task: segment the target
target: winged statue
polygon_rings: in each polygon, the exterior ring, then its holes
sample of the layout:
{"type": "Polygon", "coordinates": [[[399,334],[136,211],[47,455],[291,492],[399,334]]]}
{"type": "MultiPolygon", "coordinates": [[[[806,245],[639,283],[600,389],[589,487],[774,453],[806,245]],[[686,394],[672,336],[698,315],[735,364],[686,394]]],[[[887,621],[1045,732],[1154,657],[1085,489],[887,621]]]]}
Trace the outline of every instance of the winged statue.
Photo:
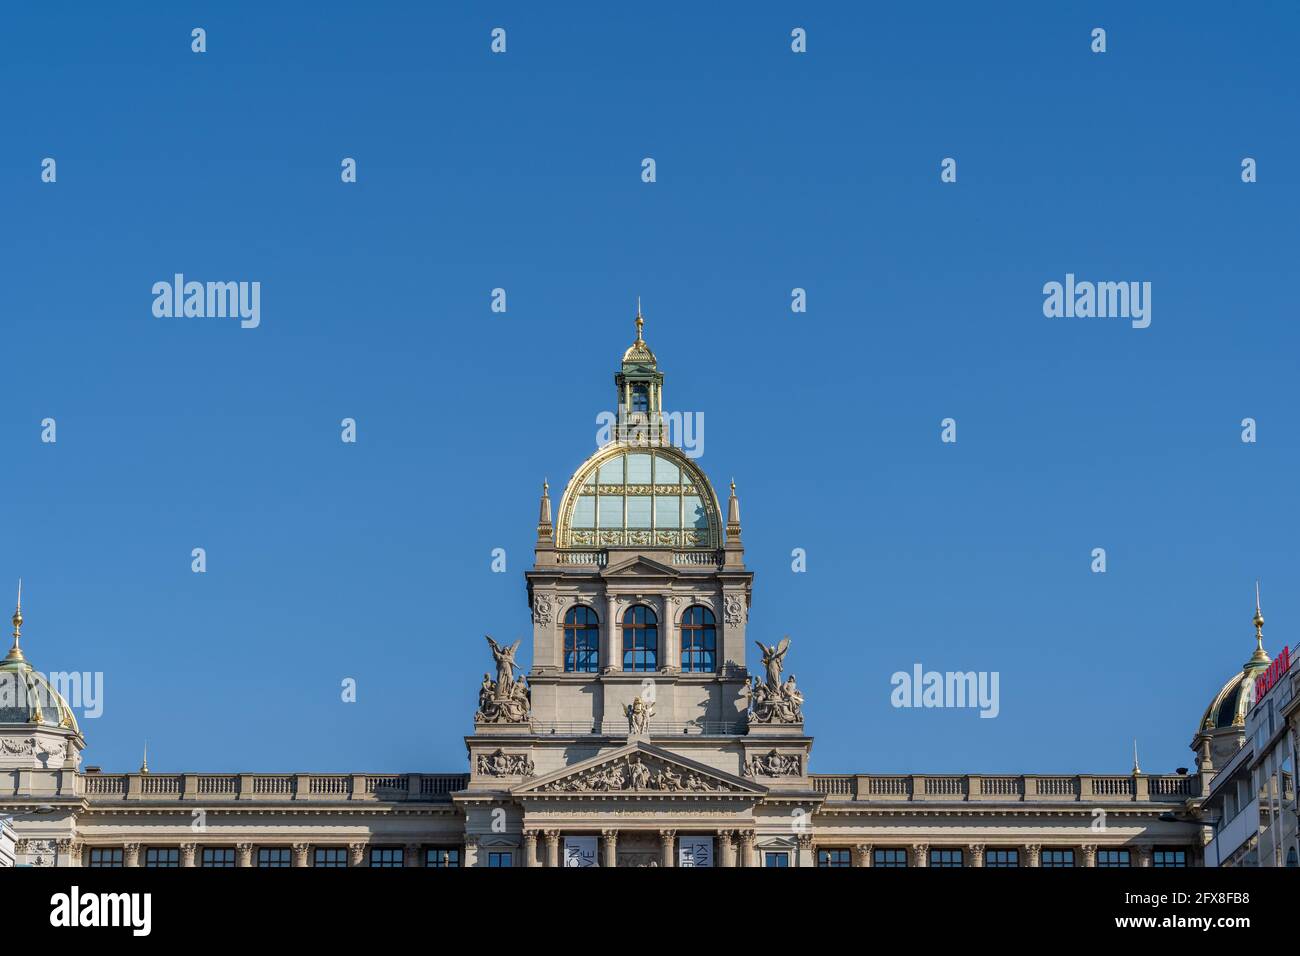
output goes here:
{"type": "Polygon", "coordinates": [[[489,635],[485,635],[486,639],[490,645],[496,666],[498,693],[505,693],[512,685],[514,681],[513,670],[516,662],[515,655],[522,642],[522,639],[517,640],[507,648],[498,643],[489,635]]]}
{"type": "Polygon", "coordinates": [[[766,670],[766,685],[769,690],[776,691],[780,686],[780,677],[783,665],[783,659],[789,648],[790,641],[787,634],[776,646],[767,646],[757,640],[756,643],[762,655],[762,662],[766,670]]]}

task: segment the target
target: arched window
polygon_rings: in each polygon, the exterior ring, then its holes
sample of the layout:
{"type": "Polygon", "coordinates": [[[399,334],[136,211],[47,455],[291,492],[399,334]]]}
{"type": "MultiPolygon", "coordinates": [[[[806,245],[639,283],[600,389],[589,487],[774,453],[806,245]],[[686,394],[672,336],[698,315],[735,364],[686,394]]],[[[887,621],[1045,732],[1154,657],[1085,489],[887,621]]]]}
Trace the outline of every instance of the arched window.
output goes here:
{"type": "Polygon", "coordinates": [[[598,671],[599,621],[595,611],[586,606],[576,605],[568,610],[564,619],[564,672],[596,673],[598,671]]]}
{"type": "Polygon", "coordinates": [[[623,619],[623,671],[652,672],[658,670],[657,659],[658,637],[657,616],[652,609],[643,605],[634,605],[625,612],[623,619]]]}
{"type": "Polygon", "coordinates": [[[681,630],[681,672],[686,673],[707,673],[716,671],[716,627],[714,614],[706,607],[696,605],[688,608],[682,617],[681,630]]]}

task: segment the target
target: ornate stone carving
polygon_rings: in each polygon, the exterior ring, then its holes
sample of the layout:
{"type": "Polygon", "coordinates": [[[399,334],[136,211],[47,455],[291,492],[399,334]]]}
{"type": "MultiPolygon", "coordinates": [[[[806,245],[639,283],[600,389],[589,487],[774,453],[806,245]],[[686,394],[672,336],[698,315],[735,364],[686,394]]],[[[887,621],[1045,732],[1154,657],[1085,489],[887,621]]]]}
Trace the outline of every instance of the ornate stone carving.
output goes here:
{"type": "Polygon", "coordinates": [[[742,595],[734,594],[726,594],[724,600],[724,620],[727,625],[738,626],[745,623],[746,615],[745,601],[742,595]]]}
{"type": "Polygon", "coordinates": [[[534,623],[544,626],[548,626],[552,623],[554,611],[553,598],[548,594],[542,593],[534,595],[533,603],[534,623]]]}
{"type": "Polygon", "coordinates": [[[720,781],[689,770],[682,773],[672,765],[658,761],[644,762],[639,754],[628,757],[553,781],[540,788],[541,792],[574,793],[635,792],[639,791],[673,793],[728,793],[737,792],[720,781]]]}
{"type": "Polygon", "coordinates": [[[802,760],[800,755],[794,754],[783,754],[773,749],[767,755],[754,754],[744,766],[744,775],[748,777],[767,776],[771,777],[792,776],[800,776],[802,771],[802,760]]]}
{"type": "Polygon", "coordinates": [[[37,747],[35,738],[29,738],[22,739],[0,738],[0,756],[15,756],[34,755],[37,747]]]}
{"type": "Polygon", "coordinates": [[[755,641],[762,653],[766,679],[762,682],[755,676],[751,685],[742,689],[742,697],[747,700],[750,708],[749,721],[757,723],[799,724],[803,722],[802,707],[805,698],[798,690],[793,674],[782,683],[780,677],[783,666],[783,660],[791,642],[787,635],[777,646],[767,646],[755,641]]]}
{"type": "Polygon", "coordinates": [[[499,777],[512,776],[530,777],[534,775],[534,765],[529,755],[525,753],[507,753],[499,749],[491,754],[478,754],[476,762],[476,772],[483,775],[499,777]]]}
{"type": "Polygon", "coordinates": [[[485,672],[479,691],[479,706],[474,718],[477,723],[523,723],[527,721],[531,708],[530,693],[525,676],[514,678],[515,655],[521,643],[518,639],[511,647],[504,647],[486,635],[496,664],[497,678],[494,682],[485,672]]]}
{"type": "Polygon", "coordinates": [[[348,844],[350,866],[355,867],[359,867],[363,865],[365,858],[365,852],[367,844],[363,842],[354,842],[348,844]]]}
{"type": "Polygon", "coordinates": [[[647,699],[637,696],[626,708],[625,712],[629,723],[629,734],[635,736],[647,734],[649,719],[655,715],[653,699],[647,699]]]}
{"type": "Polygon", "coordinates": [[[38,840],[26,839],[17,841],[15,848],[19,853],[25,853],[28,865],[35,867],[53,867],[57,865],[57,843],[53,840],[38,840]]]}

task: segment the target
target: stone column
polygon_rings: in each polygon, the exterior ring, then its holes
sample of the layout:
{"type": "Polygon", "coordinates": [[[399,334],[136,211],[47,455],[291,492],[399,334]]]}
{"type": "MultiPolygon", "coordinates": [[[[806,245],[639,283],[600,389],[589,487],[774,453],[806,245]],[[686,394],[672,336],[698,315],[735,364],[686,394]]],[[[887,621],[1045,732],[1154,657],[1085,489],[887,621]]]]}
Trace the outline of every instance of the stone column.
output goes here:
{"type": "Polygon", "coordinates": [[[537,830],[523,830],[523,863],[524,867],[535,868],[538,866],[537,854],[537,839],[538,835],[537,830]]]}
{"type": "Polygon", "coordinates": [[[972,867],[981,868],[985,866],[985,844],[973,843],[968,846],[969,856],[969,861],[968,865],[972,867]]]}
{"type": "Polygon", "coordinates": [[[621,670],[620,650],[617,645],[618,627],[618,609],[616,596],[607,592],[606,599],[606,622],[601,667],[601,672],[611,672],[621,670]]]}
{"type": "Polygon", "coordinates": [[[417,867],[421,866],[423,861],[420,858],[421,843],[408,843],[404,845],[403,863],[405,867],[417,867]]]}
{"type": "Polygon", "coordinates": [[[1138,849],[1138,858],[1140,867],[1148,868],[1152,866],[1152,848],[1149,846],[1140,846],[1138,849]]]}
{"type": "Polygon", "coordinates": [[[853,849],[853,865],[856,867],[864,867],[868,868],[872,866],[873,858],[873,844],[856,844],[853,849]]]}
{"type": "Polygon", "coordinates": [[[140,856],[141,844],[137,843],[128,843],[124,845],[124,866],[129,867],[140,867],[140,856]]]}
{"type": "Polygon", "coordinates": [[[307,843],[296,843],[292,845],[293,857],[293,866],[299,868],[305,868],[310,866],[309,854],[311,849],[311,845],[307,843]]]}
{"type": "Polygon", "coordinates": [[[1027,861],[1029,867],[1040,867],[1040,845],[1034,844],[1029,844],[1025,846],[1027,861]]]}
{"type": "Polygon", "coordinates": [[[197,844],[191,843],[180,844],[181,867],[190,868],[195,867],[195,857],[197,848],[197,844]]]}
{"type": "Polygon", "coordinates": [[[800,834],[796,838],[798,848],[796,865],[802,867],[815,867],[816,863],[815,854],[813,848],[813,836],[810,834],[800,834]]]}
{"type": "Polygon", "coordinates": [[[544,834],[546,842],[546,867],[556,868],[560,866],[559,853],[559,848],[560,830],[545,830],[544,834]]]}
{"type": "Polygon", "coordinates": [[[680,671],[680,633],[677,622],[674,618],[675,609],[666,595],[659,595],[656,600],[661,617],[660,635],[661,633],[659,669],[672,674],[680,671]]]}
{"type": "Polygon", "coordinates": [[[672,867],[676,865],[674,853],[675,847],[676,830],[670,829],[659,830],[661,845],[661,867],[672,867]]]}
{"type": "Polygon", "coordinates": [[[1081,848],[1083,856],[1083,863],[1084,867],[1092,868],[1096,866],[1097,846],[1092,844],[1083,844],[1081,848]]]}
{"type": "Polygon", "coordinates": [[[464,859],[463,864],[466,868],[479,866],[478,852],[479,850],[479,839],[477,835],[473,834],[467,834],[464,839],[464,859]]]}
{"type": "Polygon", "coordinates": [[[717,831],[716,839],[717,845],[717,866],[724,868],[733,868],[736,864],[733,839],[735,831],[724,829],[717,831]]]}
{"type": "Polygon", "coordinates": [[[363,842],[354,842],[348,844],[349,858],[349,866],[354,867],[361,867],[365,866],[365,852],[367,844],[363,842]]]}
{"type": "Polygon", "coordinates": [[[756,866],[755,851],[755,831],[750,830],[740,831],[739,839],[740,843],[741,861],[740,866],[750,868],[756,866]]]}
{"type": "Polygon", "coordinates": [[[241,843],[237,845],[237,866],[247,868],[252,866],[252,856],[253,844],[249,843],[241,843]]]}
{"type": "Polygon", "coordinates": [[[617,868],[617,852],[618,830],[614,829],[603,829],[601,833],[601,867],[617,868]]]}
{"type": "Polygon", "coordinates": [[[921,843],[917,843],[912,845],[912,866],[920,868],[925,868],[928,864],[927,856],[928,852],[928,844],[921,843]]]}

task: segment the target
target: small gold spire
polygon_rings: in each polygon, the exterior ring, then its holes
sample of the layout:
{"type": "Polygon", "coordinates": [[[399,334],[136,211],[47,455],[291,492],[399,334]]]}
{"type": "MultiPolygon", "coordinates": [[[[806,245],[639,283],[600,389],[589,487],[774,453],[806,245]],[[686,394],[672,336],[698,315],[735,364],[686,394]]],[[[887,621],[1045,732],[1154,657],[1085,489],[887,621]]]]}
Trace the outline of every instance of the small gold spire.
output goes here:
{"type": "Polygon", "coordinates": [[[21,629],[23,621],[21,610],[21,593],[22,589],[21,580],[19,578],[16,609],[12,618],[13,630],[13,641],[12,646],[5,659],[7,661],[21,661],[25,659],[20,647],[21,629]]]}
{"type": "Polygon", "coordinates": [[[139,770],[139,774],[148,774],[150,773],[147,762],[147,739],[144,743],[142,763],[139,770]]]}
{"type": "Polygon", "coordinates": [[[1138,759],[1138,751],[1136,738],[1133,742],[1133,768],[1132,773],[1135,775],[1141,774],[1141,770],[1138,759]]]}
{"type": "Polygon", "coordinates": [[[644,320],[641,309],[641,304],[640,295],[637,298],[637,308],[635,320],[637,331],[637,337],[636,341],[640,343],[644,342],[642,333],[644,320]]]}
{"type": "Polygon", "coordinates": [[[1250,662],[1268,662],[1269,658],[1263,647],[1262,628],[1264,624],[1264,618],[1261,611],[1259,582],[1257,578],[1256,587],[1256,607],[1253,621],[1256,631],[1256,638],[1257,646],[1251,657],[1250,662]]]}

